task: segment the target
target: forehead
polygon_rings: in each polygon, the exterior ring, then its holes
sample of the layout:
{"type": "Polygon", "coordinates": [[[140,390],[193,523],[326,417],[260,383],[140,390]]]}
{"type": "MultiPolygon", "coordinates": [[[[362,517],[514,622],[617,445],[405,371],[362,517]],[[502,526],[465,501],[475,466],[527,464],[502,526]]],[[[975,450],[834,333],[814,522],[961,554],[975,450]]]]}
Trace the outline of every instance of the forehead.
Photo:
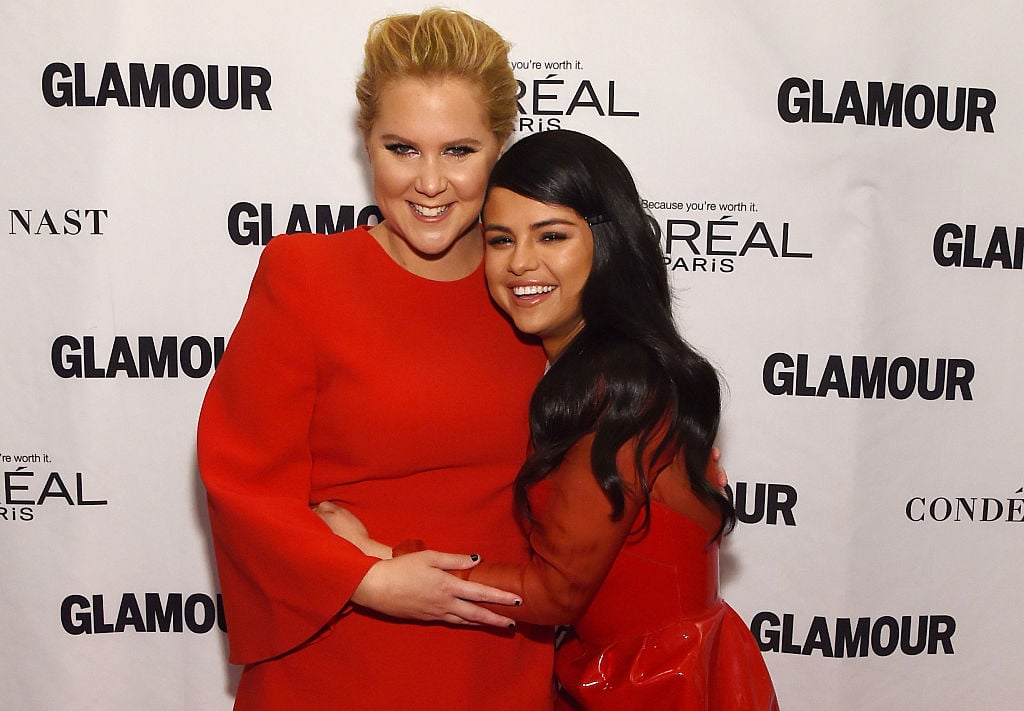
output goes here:
{"type": "Polygon", "coordinates": [[[584,219],[570,207],[547,203],[527,197],[503,187],[493,187],[489,192],[483,210],[485,227],[492,222],[518,229],[529,229],[537,223],[553,220],[563,221],[575,224],[585,223],[584,219]]]}
{"type": "Polygon", "coordinates": [[[479,138],[481,134],[490,134],[486,109],[480,90],[468,80],[454,77],[436,77],[426,78],[404,77],[388,82],[379,93],[377,101],[377,114],[371,132],[380,134],[419,135],[430,138],[445,134],[449,137],[470,137],[479,138]]]}

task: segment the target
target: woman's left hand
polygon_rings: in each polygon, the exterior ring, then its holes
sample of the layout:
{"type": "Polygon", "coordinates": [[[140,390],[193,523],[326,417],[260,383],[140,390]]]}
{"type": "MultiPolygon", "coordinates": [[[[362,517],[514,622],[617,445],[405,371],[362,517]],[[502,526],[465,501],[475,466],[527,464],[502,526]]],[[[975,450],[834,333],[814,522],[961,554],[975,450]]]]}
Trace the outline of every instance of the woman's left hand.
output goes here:
{"type": "Polygon", "coordinates": [[[711,460],[714,467],[715,476],[714,481],[721,492],[724,493],[728,484],[728,478],[725,469],[720,465],[721,455],[721,450],[716,446],[711,447],[711,460]]]}

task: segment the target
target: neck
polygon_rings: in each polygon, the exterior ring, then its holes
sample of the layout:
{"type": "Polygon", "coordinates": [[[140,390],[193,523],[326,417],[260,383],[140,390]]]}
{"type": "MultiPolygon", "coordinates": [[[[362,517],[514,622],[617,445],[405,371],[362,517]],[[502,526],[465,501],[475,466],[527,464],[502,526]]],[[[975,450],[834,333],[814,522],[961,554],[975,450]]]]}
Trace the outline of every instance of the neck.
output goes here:
{"type": "Polygon", "coordinates": [[[369,230],[372,235],[394,262],[410,273],[434,281],[454,281],[467,277],[478,268],[483,257],[483,243],[476,225],[459,237],[443,252],[436,254],[422,253],[410,247],[408,243],[390,229],[384,221],[369,230]]]}
{"type": "Polygon", "coordinates": [[[542,337],[542,347],[547,357],[548,363],[553,364],[573,339],[583,330],[585,324],[582,320],[567,334],[563,334],[558,336],[542,337]]]}

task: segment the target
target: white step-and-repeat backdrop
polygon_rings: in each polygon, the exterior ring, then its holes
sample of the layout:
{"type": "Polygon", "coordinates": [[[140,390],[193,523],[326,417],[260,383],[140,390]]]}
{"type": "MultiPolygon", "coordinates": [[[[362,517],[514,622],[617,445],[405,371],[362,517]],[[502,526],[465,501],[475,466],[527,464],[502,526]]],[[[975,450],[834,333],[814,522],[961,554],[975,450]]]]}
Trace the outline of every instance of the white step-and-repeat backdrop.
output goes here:
{"type": "MultiPolygon", "coordinates": [[[[1024,366],[1024,91],[1019,50],[1024,24],[1021,0],[977,2],[634,2],[466,0],[456,3],[508,36],[521,89],[519,135],[562,127],[589,132],[615,148],[632,168],[660,232],[678,296],[680,326],[721,368],[730,387],[721,442],[742,522],[723,550],[724,591],[759,639],[786,709],[1021,709],[1024,475],[1019,452],[1024,366]]],[[[241,308],[262,244],[285,230],[335,231],[378,218],[354,121],[353,87],[367,25],[383,14],[422,6],[343,1],[264,4],[226,0],[196,10],[170,0],[4,3],[0,9],[3,29],[0,236],[0,465],[0,707],[11,709],[229,709],[237,672],[226,664],[226,642],[194,453],[194,431],[201,397],[241,308]]]]}

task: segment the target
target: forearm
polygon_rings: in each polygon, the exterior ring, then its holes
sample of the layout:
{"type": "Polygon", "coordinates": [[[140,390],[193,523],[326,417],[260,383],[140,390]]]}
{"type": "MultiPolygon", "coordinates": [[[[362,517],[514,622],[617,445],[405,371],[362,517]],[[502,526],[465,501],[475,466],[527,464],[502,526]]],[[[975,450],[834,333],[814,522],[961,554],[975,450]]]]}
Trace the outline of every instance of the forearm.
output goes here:
{"type": "Polygon", "coordinates": [[[515,619],[538,624],[565,625],[573,623],[583,614],[598,591],[642,509],[642,498],[634,493],[638,490],[633,447],[627,445],[618,453],[617,462],[625,492],[623,513],[619,518],[613,520],[611,504],[593,475],[590,456],[592,437],[588,436],[576,443],[565,456],[561,464],[532,494],[536,519],[528,537],[530,552],[527,560],[520,563],[500,563],[486,559],[469,573],[469,579],[518,593],[523,601],[523,605],[507,614],[515,619]]]}
{"type": "Polygon", "coordinates": [[[550,569],[547,563],[533,563],[519,564],[484,560],[477,566],[460,574],[468,580],[505,590],[515,594],[523,603],[511,609],[503,609],[502,613],[519,622],[550,626],[570,625],[580,617],[592,599],[604,577],[573,581],[550,569]]]}
{"type": "Polygon", "coordinates": [[[391,548],[371,538],[362,522],[349,511],[327,500],[314,507],[312,512],[320,517],[334,535],[345,538],[368,555],[380,558],[368,570],[350,598],[353,603],[393,617],[408,619],[475,625],[482,624],[503,627],[509,627],[513,621],[501,613],[514,604],[516,598],[513,594],[466,580],[456,574],[477,564],[480,556],[445,553],[424,550],[421,542],[398,548],[393,557],[391,548]],[[480,606],[481,601],[495,604],[493,611],[480,606]]]}

